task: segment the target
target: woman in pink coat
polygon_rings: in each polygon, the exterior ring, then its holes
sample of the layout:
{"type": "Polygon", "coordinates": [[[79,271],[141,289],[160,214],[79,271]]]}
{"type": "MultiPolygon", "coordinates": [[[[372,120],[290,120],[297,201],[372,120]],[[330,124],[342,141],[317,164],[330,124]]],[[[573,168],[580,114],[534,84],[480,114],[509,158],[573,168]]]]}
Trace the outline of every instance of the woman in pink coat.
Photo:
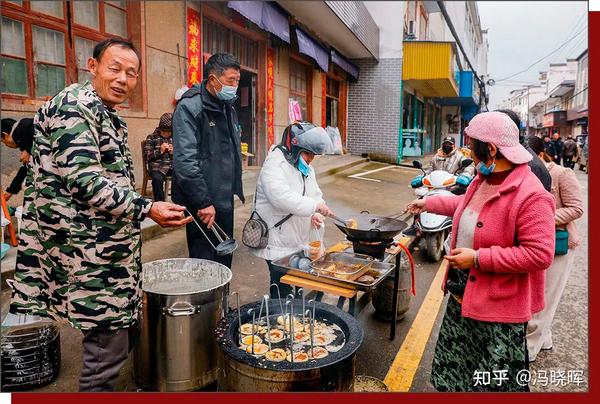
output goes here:
{"type": "Polygon", "coordinates": [[[529,357],[529,361],[534,361],[541,350],[549,350],[553,347],[551,325],[573,266],[574,255],[573,251],[580,243],[575,221],[583,215],[584,208],[580,185],[573,170],[554,163],[552,157],[545,153],[544,143],[540,138],[532,137],[528,143],[531,148],[546,164],[552,179],[552,191],[556,202],[555,223],[556,229],[567,230],[568,234],[566,254],[555,254],[553,264],[547,269],[545,285],[545,296],[546,304],[544,309],[540,312],[535,314],[528,324],[527,338],[529,357]]]}
{"type": "Polygon", "coordinates": [[[431,376],[432,384],[440,391],[528,391],[528,385],[517,380],[518,373],[528,369],[526,334],[527,324],[533,314],[544,309],[544,286],[545,270],[552,264],[555,242],[554,219],[555,202],[552,195],[546,191],[527,164],[533,156],[519,143],[519,129],[506,114],[499,112],[485,112],[474,117],[465,130],[470,139],[470,148],[478,173],[464,195],[444,197],[436,196],[414,201],[406,207],[413,215],[426,211],[453,217],[453,223],[450,255],[446,256],[449,266],[443,285],[444,291],[450,293],[433,360],[431,376]]]}

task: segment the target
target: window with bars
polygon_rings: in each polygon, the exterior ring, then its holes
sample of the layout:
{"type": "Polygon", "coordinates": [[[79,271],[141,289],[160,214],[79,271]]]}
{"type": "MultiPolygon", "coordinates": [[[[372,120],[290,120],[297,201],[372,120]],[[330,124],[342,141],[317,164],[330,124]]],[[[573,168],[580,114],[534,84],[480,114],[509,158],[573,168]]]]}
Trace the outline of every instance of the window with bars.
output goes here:
{"type": "Polygon", "coordinates": [[[109,37],[130,38],[129,27],[129,13],[132,7],[139,7],[138,2],[120,1],[101,1],[2,1],[1,83],[4,95],[20,98],[33,98],[42,99],[53,96],[68,84],[85,81],[91,78],[87,69],[87,61],[90,56],[96,43],[109,37]],[[70,34],[73,39],[72,44],[68,39],[70,34]]]}
{"type": "Polygon", "coordinates": [[[61,32],[44,28],[42,27],[32,26],[33,41],[33,54],[34,70],[35,92],[38,97],[50,96],[54,95],[64,88],[66,80],[65,34],[61,32]]]}
{"type": "Polygon", "coordinates": [[[258,43],[213,21],[208,18],[203,18],[203,52],[206,57],[220,52],[227,52],[232,54],[237,57],[243,69],[258,72],[258,43]]]}
{"type": "Polygon", "coordinates": [[[295,100],[300,104],[302,115],[302,119],[309,121],[311,120],[309,105],[310,93],[312,82],[311,83],[310,67],[291,59],[290,62],[290,98],[295,100]]]}

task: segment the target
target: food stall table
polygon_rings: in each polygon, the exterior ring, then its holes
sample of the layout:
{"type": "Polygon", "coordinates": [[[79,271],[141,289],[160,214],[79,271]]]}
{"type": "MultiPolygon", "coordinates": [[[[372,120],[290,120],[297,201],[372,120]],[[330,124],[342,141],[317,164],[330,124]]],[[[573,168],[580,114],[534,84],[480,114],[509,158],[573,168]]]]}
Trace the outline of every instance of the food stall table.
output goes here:
{"type": "MultiPolygon", "coordinates": [[[[358,299],[358,289],[329,284],[321,282],[317,279],[308,279],[290,274],[286,274],[281,278],[281,282],[296,288],[306,288],[317,292],[315,300],[320,301],[325,293],[339,297],[337,307],[342,308],[346,299],[349,299],[349,308],[348,312],[355,317],[366,307],[371,300],[371,292],[366,292],[358,299]]],[[[398,298],[399,283],[401,262],[401,254],[405,249],[395,244],[399,244],[407,248],[415,238],[400,234],[395,240],[394,245],[387,249],[385,256],[382,262],[390,262],[395,259],[393,296],[392,309],[392,316],[390,326],[390,340],[395,339],[396,329],[397,312],[398,298]]],[[[352,245],[344,242],[335,245],[326,251],[329,252],[337,252],[347,250],[352,245]]]]}

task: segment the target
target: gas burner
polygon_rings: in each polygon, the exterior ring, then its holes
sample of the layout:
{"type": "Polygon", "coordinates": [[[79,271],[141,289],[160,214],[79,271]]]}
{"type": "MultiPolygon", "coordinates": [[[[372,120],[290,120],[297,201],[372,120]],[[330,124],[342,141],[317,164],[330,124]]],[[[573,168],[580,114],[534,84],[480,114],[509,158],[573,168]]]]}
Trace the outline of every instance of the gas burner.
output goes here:
{"type": "Polygon", "coordinates": [[[392,245],[394,239],[390,239],[378,241],[365,241],[357,239],[347,236],[347,239],[353,243],[353,250],[355,253],[368,255],[374,258],[379,260],[383,260],[385,256],[386,249],[392,245]]]}

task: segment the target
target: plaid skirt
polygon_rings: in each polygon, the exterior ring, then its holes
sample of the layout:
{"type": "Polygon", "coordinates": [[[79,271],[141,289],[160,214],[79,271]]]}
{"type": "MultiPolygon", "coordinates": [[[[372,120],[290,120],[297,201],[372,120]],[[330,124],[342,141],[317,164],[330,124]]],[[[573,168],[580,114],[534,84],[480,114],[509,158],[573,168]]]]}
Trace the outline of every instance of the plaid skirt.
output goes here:
{"type": "Polygon", "coordinates": [[[529,391],[526,375],[528,374],[528,358],[526,338],[527,323],[496,323],[479,321],[462,317],[460,303],[451,295],[449,299],[434,354],[431,373],[431,382],[438,391],[451,392],[489,391],[518,392],[529,391]]]}

